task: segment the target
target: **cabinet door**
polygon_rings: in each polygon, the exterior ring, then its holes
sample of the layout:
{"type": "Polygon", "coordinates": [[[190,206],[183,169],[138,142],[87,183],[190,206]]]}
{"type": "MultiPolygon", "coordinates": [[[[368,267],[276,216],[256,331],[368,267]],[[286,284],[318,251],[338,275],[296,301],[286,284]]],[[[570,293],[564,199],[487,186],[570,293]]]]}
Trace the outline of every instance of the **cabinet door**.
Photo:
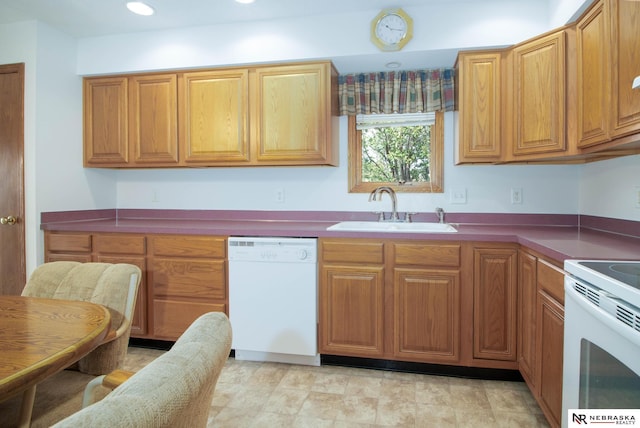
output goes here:
{"type": "Polygon", "coordinates": [[[632,89],[631,85],[635,77],[640,75],[640,61],[637,56],[640,50],[640,1],[610,0],[612,16],[612,58],[613,70],[612,89],[614,100],[612,108],[613,118],[613,136],[620,136],[640,132],[640,88],[632,89]]]}
{"type": "Polygon", "coordinates": [[[537,308],[536,304],[537,292],[536,265],[537,261],[536,257],[523,251],[519,251],[518,256],[518,281],[519,285],[518,294],[518,338],[517,345],[519,370],[531,389],[535,390],[536,336],[536,312],[537,308]]]}
{"type": "Polygon", "coordinates": [[[308,64],[287,66],[256,68],[255,73],[255,82],[252,86],[253,115],[251,120],[255,151],[255,158],[259,164],[324,164],[332,162],[331,103],[332,98],[331,85],[332,67],[328,64],[308,64]]]}
{"type": "Polygon", "coordinates": [[[128,78],[122,77],[94,78],[85,78],[83,94],[84,100],[84,166],[104,166],[108,165],[121,166],[126,165],[129,159],[128,128],[128,78]]]}
{"type": "Polygon", "coordinates": [[[129,124],[132,155],[131,166],[136,166],[148,164],[176,164],[178,160],[177,99],[177,74],[172,74],[132,76],[129,83],[129,124]]]}
{"type": "Polygon", "coordinates": [[[384,352],[384,268],[375,266],[335,266],[327,265],[322,268],[320,284],[320,326],[319,337],[320,353],[378,358],[382,357],[384,352]]]}
{"type": "Polygon", "coordinates": [[[513,49],[514,107],[514,133],[513,152],[514,156],[564,151],[565,147],[565,31],[560,31],[521,45],[513,49]]]}
{"type": "Polygon", "coordinates": [[[459,85],[458,92],[459,126],[459,138],[456,148],[456,163],[477,162],[492,162],[499,161],[502,153],[501,114],[502,105],[501,94],[501,51],[482,53],[460,53],[458,59],[458,79],[459,85]]]}
{"type": "Polygon", "coordinates": [[[459,272],[455,271],[407,268],[395,268],[394,273],[394,357],[399,359],[433,363],[457,363],[460,358],[460,285],[459,272]]]}
{"type": "Polygon", "coordinates": [[[538,325],[537,340],[539,348],[537,353],[538,357],[537,367],[538,377],[537,381],[539,394],[538,401],[545,415],[550,422],[552,426],[560,426],[562,415],[562,391],[563,361],[564,307],[544,291],[539,291],[537,305],[537,313],[538,325]]]}
{"type": "Polygon", "coordinates": [[[209,165],[219,162],[249,162],[248,95],[248,70],[225,70],[187,73],[181,75],[179,96],[180,104],[180,135],[182,159],[185,164],[205,163],[209,165]]]}
{"type": "Polygon", "coordinates": [[[512,361],[516,361],[516,320],[517,250],[512,248],[474,248],[474,347],[473,358],[512,361]]]}
{"type": "Polygon", "coordinates": [[[134,337],[144,337],[147,333],[147,299],[145,245],[145,239],[143,235],[123,234],[94,234],[93,239],[94,255],[93,260],[105,263],[126,263],[138,266],[142,272],[132,321],[131,334],[134,337]]]}
{"type": "Polygon", "coordinates": [[[609,15],[608,2],[602,0],[577,23],[576,30],[577,87],[578,129],[578,147],[585,147],[609,140],[611,95],[611,73],[609,15]]]}

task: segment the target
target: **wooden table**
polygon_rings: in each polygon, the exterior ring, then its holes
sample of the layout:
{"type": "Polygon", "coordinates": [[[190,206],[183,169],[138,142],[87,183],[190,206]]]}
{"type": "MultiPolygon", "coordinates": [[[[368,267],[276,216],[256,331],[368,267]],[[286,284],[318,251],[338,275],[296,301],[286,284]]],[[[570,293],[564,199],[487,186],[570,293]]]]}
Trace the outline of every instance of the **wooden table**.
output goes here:
{"type": "Polygon", "coordinates": [[[103,306],[88,302],[17,296],[0,296],[0,402],[23,391],[20,426],[29,426],[36,385],[46,378],[66,368],[86,355],[102,343],[108,332],[110,324],[110,312],[103,306]]]}

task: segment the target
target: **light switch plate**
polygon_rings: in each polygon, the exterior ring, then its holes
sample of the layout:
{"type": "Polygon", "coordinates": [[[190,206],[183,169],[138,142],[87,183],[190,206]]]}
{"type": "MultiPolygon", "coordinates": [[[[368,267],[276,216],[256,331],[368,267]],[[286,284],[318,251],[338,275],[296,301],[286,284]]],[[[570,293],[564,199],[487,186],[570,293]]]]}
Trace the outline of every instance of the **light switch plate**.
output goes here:
{"type": "Polygon", "coordinates": [[[466,204],[467,202],[467,189],[465,188],[452,188],[450,192],[450,203],[455,204],[466,204]]]}

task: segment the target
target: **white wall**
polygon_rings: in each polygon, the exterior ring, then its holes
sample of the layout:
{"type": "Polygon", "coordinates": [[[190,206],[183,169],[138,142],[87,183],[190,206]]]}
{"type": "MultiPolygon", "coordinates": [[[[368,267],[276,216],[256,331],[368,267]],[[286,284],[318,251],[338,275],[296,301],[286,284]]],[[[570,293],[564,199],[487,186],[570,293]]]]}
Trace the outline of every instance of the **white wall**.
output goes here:
{"type": "MultiPolygon", "coordinates": [[[[125,170],[118,172],[118,208],[144,208],[298,210],[375,211],[390,208],[386,202],[374,205],[368,202],[368,194],[348,194],[347,143],[347,121],[343,116],[340,121],[340,167],[291,168],[287,167],[243,168],[218,168],[183,170],[125,170]],[[285,203],[276,203],[275,194],[278,189],[284,190],[285,203]]],[[[446,113],[445,118],[445,194],[410,194],[402,193],[398,195],[398,210],[414,212],[431,212],[438,206],[452,212],[577,213],[580,166],[570,165],[556,166],[453,166],[454,140],[453,113],[446,113]],[[450,199],[451,189],[466,190],[467,204],[451,204],[450,199]],[[512,205],[510,201],[511,187],[521,188],[524,196],[522,205],[512,205]]]]}
{"type": "Polygon", "coordinates": [[[626,157],[591,163],[584,165],[581,171],[580,201],[579,212],[583,214],[624,219],[629,220],[640,221],[640,155],[626,157]]]}
{"type": "Polygon", "coordinates": [[[25,63],[25,139],[24,144],[26,252],[27,274],[43,260],[42,234],[40,230],[40,213],[48,211],[111,208],[117,204],[115,175],[111,172],[83,170],[82,163],[82,79],[75,73],[76,63],[76,41],[63,33],[44,24],[33,21],[13,24],[0,25],[0,63],[25,63]]]}

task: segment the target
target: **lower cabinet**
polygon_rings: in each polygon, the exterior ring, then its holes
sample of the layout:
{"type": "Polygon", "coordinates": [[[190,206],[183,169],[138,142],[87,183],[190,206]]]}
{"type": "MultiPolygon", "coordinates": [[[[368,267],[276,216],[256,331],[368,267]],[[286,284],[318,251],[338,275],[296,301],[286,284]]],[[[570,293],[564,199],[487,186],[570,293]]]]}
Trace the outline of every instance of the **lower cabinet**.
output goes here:
{"type": "Polygon", "coordinates": [[[477,243],[441,241],[354,239],[327,239],[319,239],[320,278],[319,295],[320,317],[320,352],[326,354],[386,359],[400,361],[492,368],[517,369],[517,324],[516,315],[517,293],[517,262],[518,246],[513,244],[477,243]]]}
{"type": "Polygon", "coordinates": [[[519,369],[548,421],[552,427],[559,427],[561,423],[562,409],[563,348],[564,330],[564,273],[560,267],[543,257],[527,250],[521,250],[519,254],[519,295],[518,310],[520,322],[519,339],[519,369]]]}
{"type": "Polygon", "coordinates": [[[383,358],[385,354],[384,344],[385,306],[385,287],[384,243],[369,241],[355,241],[325,240],[321,239],[319,243],[320,267],[319,296],[319,343],[320,353],[372,358],[383,358]]]}
{"type": "Polygon", "coordinates": [[[481,244],[474,246],[473,257],[473,293],[474,297],[473,312],[474,316],[473,351],[473,359],[489,360],[516,361],[517,328],[516,317],[517,289],[517,246],[510,247],[499,244],[481,244]]]}
{"type": "Polygon", "coordinates": [[[176,340],[194,320],[204,313],[214,311],[227,313],[228,302],[226,280],[226,239],[217,237],[173,235],[148,235],[148,279],[150,286],[150,300],[149,317],[152,327],[151,333],[154,338],[166,340],[176,340]]]}
{"type": "Polygon", "coordinates": [[[197,317],[207,312],[216,311],[228,313],[228,299],[226,265],[226,238],[190,235],[151,235],[120,233],[82,233],[45,231],[45,262],[66,261],[118,263],[131,263],[141,268],[142,274],[131,331],[132,337],[175,341],[197,317]]]}

